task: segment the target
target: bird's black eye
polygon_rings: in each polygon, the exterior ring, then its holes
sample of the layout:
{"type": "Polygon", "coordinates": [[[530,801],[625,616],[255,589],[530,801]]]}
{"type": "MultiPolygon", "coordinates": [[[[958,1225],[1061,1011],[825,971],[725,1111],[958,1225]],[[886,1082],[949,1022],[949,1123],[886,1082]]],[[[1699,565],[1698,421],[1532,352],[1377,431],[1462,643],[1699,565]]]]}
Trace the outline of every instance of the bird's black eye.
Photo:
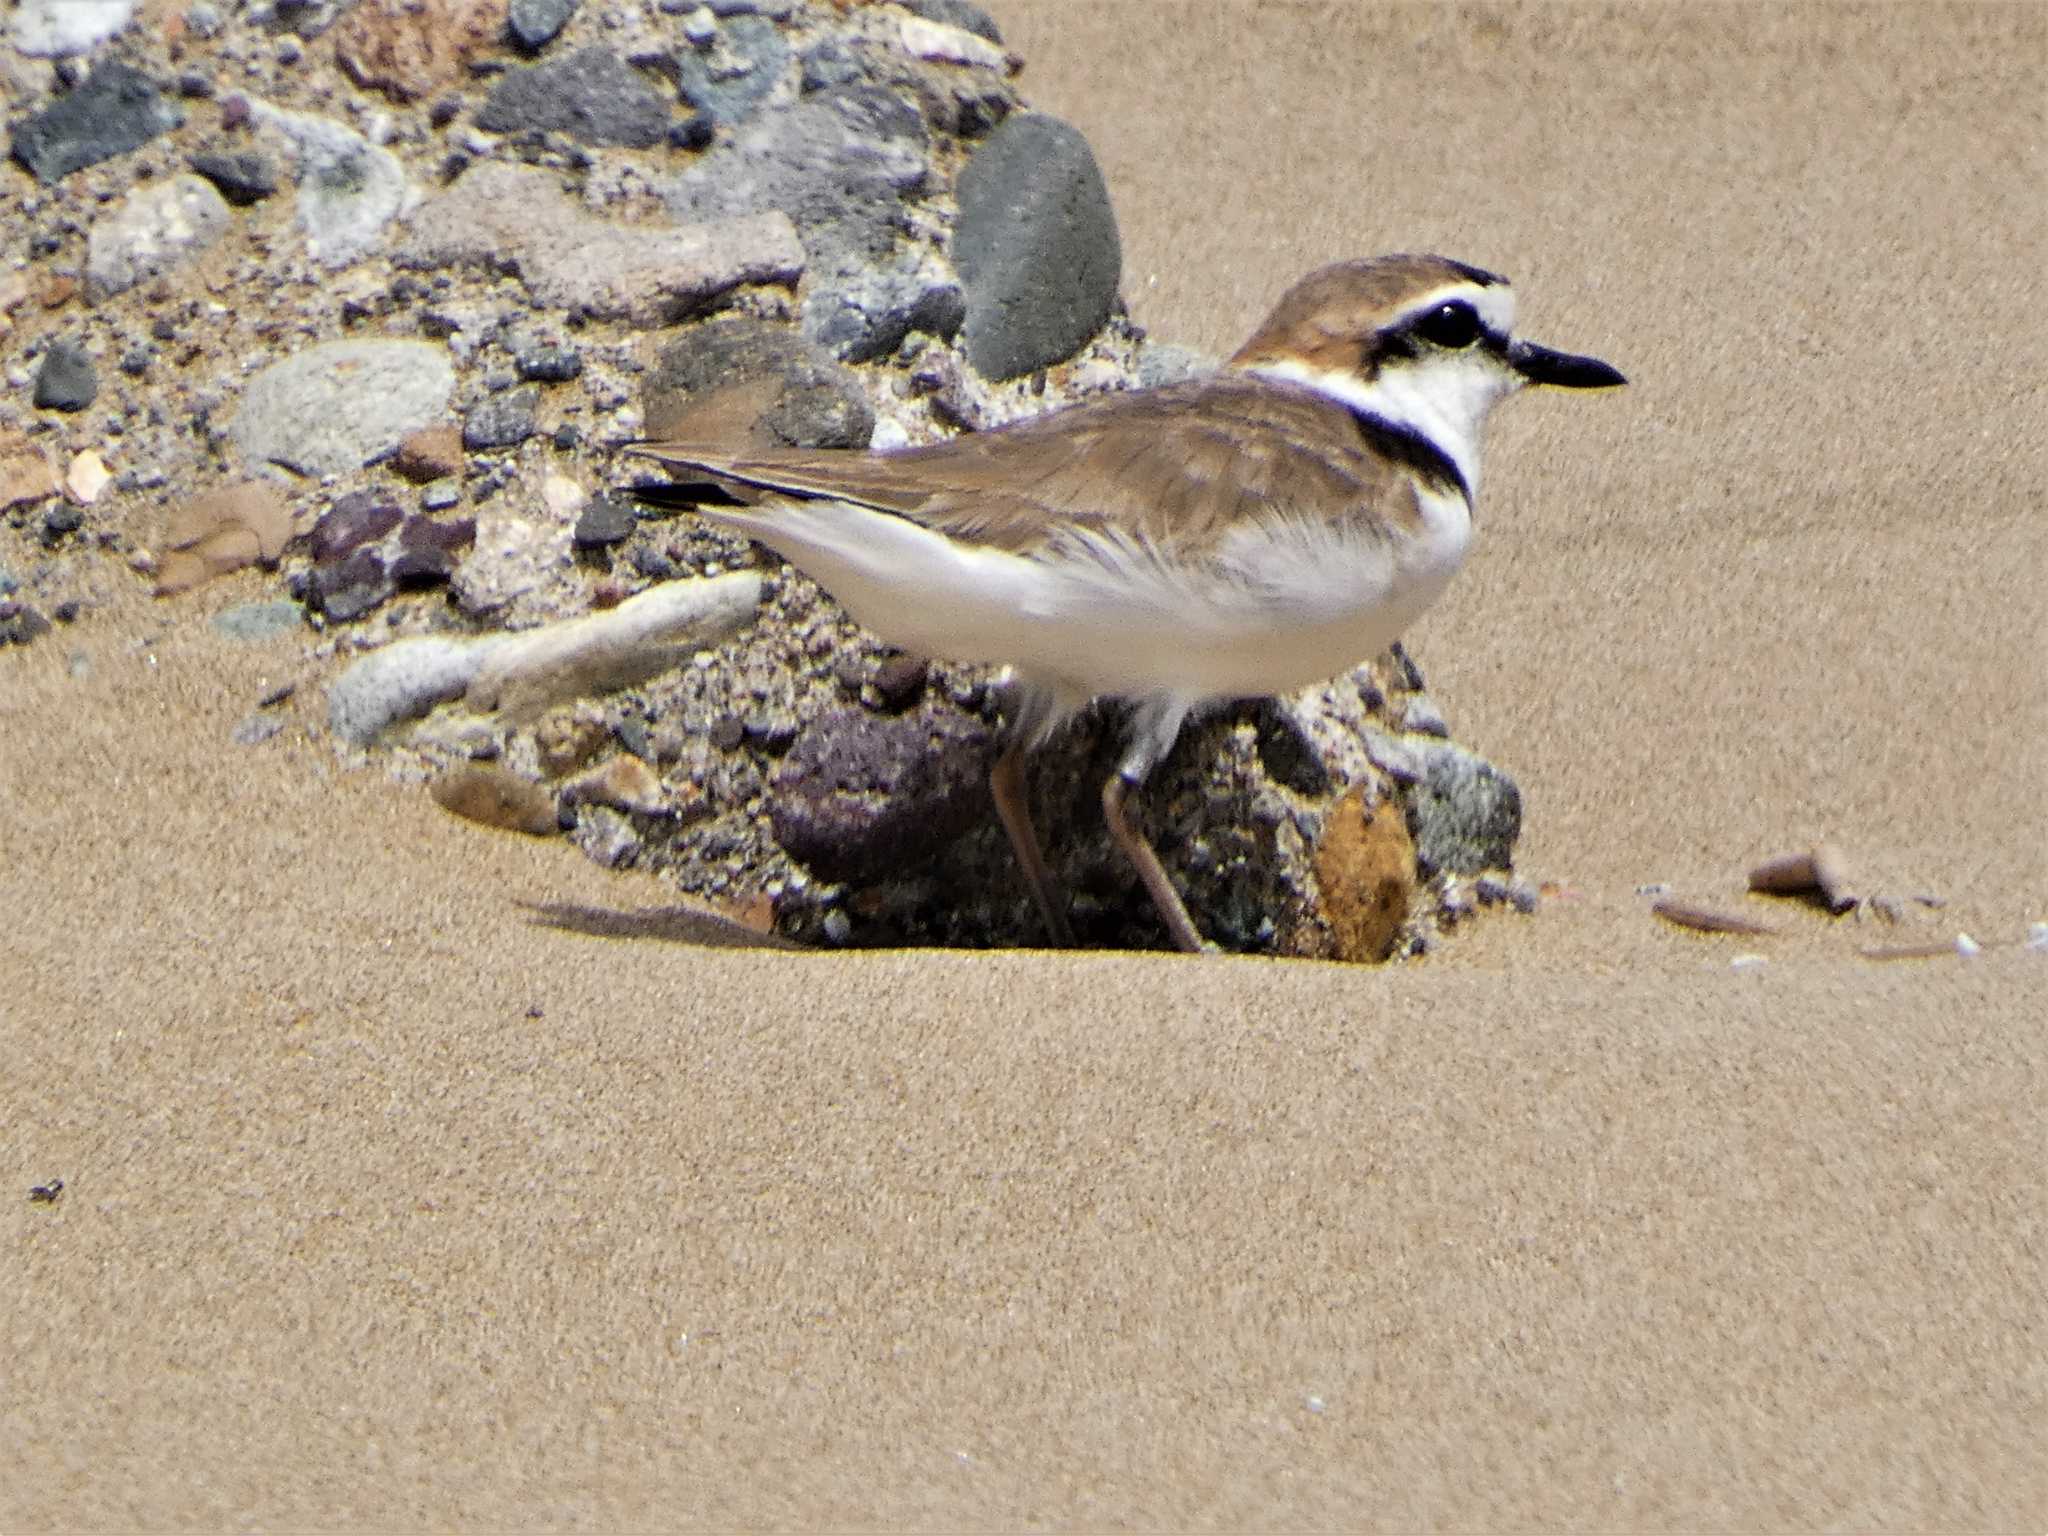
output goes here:
{"type": "Polygon", "coordinates": [[[1446,349],[1460,349],[1473,345],[1483,333],[1484,327],[1474,307],[1468,302],[1457,300],[1444,303],[1417,318],[1412,325],[1413,332],[1426,341],[1446,349]]]}

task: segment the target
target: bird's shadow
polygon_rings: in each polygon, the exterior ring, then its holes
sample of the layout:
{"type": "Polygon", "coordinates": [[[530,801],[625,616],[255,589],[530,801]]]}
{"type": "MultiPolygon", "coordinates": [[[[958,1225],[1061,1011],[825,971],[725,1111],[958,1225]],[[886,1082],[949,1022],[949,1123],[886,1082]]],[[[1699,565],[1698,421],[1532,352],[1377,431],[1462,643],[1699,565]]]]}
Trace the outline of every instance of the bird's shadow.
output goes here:
{"type": "Polygon", "coordinates": [[[802,952],[806,947],[778,933],[762,932],[709,909],[685,905],[623,910],[569,903],[521,901],[516,904],[528,911],[532,925],[595,937],[632,940],[652,940],[715,948],[747,948],[802,952]]]}

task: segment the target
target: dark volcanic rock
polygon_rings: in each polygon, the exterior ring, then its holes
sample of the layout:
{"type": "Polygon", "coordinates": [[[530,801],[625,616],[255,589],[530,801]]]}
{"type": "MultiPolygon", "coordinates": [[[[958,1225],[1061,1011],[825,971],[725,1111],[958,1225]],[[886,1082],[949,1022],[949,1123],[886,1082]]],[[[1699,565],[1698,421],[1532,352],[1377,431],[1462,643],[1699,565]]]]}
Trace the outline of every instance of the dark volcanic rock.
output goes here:
{"type": "Polygon", "coordinates": [[[52,622],[33,606],[12,598],[0,598],[0,646],[28,644],[51,630],[52,622]]]}
{"type": "Polygon", "coordinates": [[[715,125],[732,126],[750,117],[779,80],[790,52],[779,28],[761,16],[738,16],[725,23],[720,32],[722,59],[692,51],[680,55],[676,67],[676,83],[680,97],[715,125]],[[733,65],[746,66],[731,73],[733,65]]]}
{"type": "Polygon", "coordinates": [[[154,81],[127,64],[110,61],[102,64],[73,90],[14,130],[10,153],[44,184],[52,183],[77,170],[135,149],[182,123],[182,112],[162,95],[154,81]]]}
{"type": "Polygon", "coordinates": [[[588,503],[579,517],[572,535],[573,546],[580,551],[596,550],[620,543],[630,537],[637,525],[637,516],[632,507],[609,497],[597,496],[588,503]]]}
{"type": "Polygon", "coordinates": [[[604,47],[594,46],[549,62],[508,72],[494,88],[475,121],[487,131],[504,133],[537,130],[564,132],[586,145],[647,148],[663,139],[670,113],[659,92],[638,72],[604,47]]]}
{"type": "Polygon", "coordinates": [[[537,52],[558,35],[575,10],[576,0],[511,0],[508,16],[508,31],[520,48],[530,53],[537,52]]]}
{"type": "Polygon", "coordinates": [[[193,156],[190,163],[193,170],[213,184],[228,203],[237,206],[250,206],[273,194],[277,186],[275,170],[265,156],[255,152],[224,153],[202,152],[193,156]]]}
{"type": "Polygon", "coordinates": [[[861,884],[900,875],[934,855],[980,819],[987,809],[986,777],[995,738],[987,726],[951,711],[929,709],[910,715],[883,719],[859,710],[838,710],[809,721],[803,728],[773,783],[772,826],[780,846],[823,880],[861,884]]]}
{"type": "Polygon", "coordinates": [[[359,491],[341,497],[315,523],[310,536],[310,552],[317,563],[328,564],[339,560],[361,546],[378,541],[398,525],[402,515],[397,504],[380,500],[373,492],[359,491]]]}
{"type": "Polygon", "coordinates": [[[1100,172],[1084,137],[1068,124],[1040,113],[1012,116],[983,143],[962,170],[957,185],[959,212],[951,254],[966,291],[965,345],[970,362],[987,379],[1005,380],[1066,359],[1098,332],[1109,317],[1118,289],[1121,259],[1117,225],[1100,172]]]}
{"type": "Polygon", "coordinates": [[[581,375],[584,361],[575,349],[555,346],[533,346],[517,351],[514,361],[519,376],[524,380],[553,383],[566,382],[581,375]]]}
{"type": "Polygon", "coordinates": [[[361,617],[390,597],[396,584],[376,548],[362,547],[340,562],[315,567],[309,594],[311,605],[332,621],[345,622],[361,617]]]}
{"type": "Polygon", "coordinates": [[[490,397],[471,410],[464,420],[462,438],[463,446],[473,451],[514,446],[524,441],[537,430],[535,416],[538,405],[538,387],[529,385],[490,397]]]}
{"type": "Polygon", "coordinates": [[[48,345],[37,373],[32,400],[37,408],[73,412],[85,409],[96,398],[98,383],[93,362],[81,344],[66,337],[48,345]]]}
{"type": "Polygon", "coordinates": [[[786,327],[736,316],[686,329],[663,350],[645,385],[645,418],[652,429],[680,418],[695,398],[763,378],[779,379],[781,387],[756,420],[790,447],[862,448],[870,442],[875,418],[860,380],[786,327]]]}

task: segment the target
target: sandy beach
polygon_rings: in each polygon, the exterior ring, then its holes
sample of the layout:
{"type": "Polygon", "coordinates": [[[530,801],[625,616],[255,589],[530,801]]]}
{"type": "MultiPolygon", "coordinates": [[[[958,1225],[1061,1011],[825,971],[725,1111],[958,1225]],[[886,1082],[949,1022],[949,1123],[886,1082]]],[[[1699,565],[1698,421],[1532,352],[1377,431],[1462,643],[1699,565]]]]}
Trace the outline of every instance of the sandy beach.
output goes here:
{"type": "Polygon", "coordinates": [[[1551,892],[1535,915],[1486,914],[1425,960],[1382,968],[1103,952],[790,954],[705,943],[669,887],[444,815],[423,792],[338,765],[300,635],[230,642],[206,620],[275,584],[253,570],[171,600],[119,581],[76,624],[0,659],[0,1147],[6,1311],[0,1414],[0,1525],[8,1529],[677,1527],[2017,1530],[2048,1522],[2043,1179],[2048,955],[2023,942],[2048,913],[2048,437],[2040,423],[2048,11],[2026,6],[1397,6],[999,0],[1027,99],[1088,135],[1116,199],[1130,311],[1158,338],[1225,353],[1293,278],[1326,260],[1433,249],[1510,275],[1528,335],[1623,368],[1625,392],[1512,401],[1494,422],[1471,563],[1408,640],[1457,736],[1516,777],[1526,806],[1518,870],[1551,892]],[[1825,837],[1900,921],[1743,894],[1753,863],[1825,837]],[[1771,921],[1769,937],[1688,934],[1649,915],[1648,885],[1771,921]],[[285,733],[254,751],[229,736],[267,688],[301,679],[285,733]],[[1982,952],[1882,963],[1861,951],[1962,935],[1982,952]]]}

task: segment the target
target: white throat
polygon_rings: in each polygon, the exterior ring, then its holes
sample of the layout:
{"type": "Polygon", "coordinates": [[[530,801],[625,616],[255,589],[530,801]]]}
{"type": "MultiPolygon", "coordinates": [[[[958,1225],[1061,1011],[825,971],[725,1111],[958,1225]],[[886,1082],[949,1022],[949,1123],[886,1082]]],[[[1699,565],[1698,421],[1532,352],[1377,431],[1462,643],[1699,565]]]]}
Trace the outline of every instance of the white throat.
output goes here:
{"type": "Polygon", "coordinates": [[[1479,449],[1482,425],[1493,403],[1518,388],[1518,381],[1484,352],[1476,349],[1464,353],[1434,356],[1423,363],[1395,361],[1370,382],[1350,373],[1318,369],[1292,359],[1257,363],[1247,371],[1311,387],[1349,407],[1418,432],[1440,449],[1456,466],[1475,499],[1479,484],[1479,449]]]}

